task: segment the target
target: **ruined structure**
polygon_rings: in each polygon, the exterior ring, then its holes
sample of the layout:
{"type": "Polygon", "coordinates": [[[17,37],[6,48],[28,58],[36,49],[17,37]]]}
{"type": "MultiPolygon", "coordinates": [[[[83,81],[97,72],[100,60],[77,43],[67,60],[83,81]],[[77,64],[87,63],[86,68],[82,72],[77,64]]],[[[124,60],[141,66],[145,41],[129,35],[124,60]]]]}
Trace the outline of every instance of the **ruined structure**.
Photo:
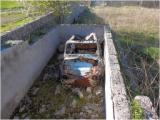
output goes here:
{"type": "MultiPolygon", "coordinates": [[[[2,77],[1,81],[2,87],[2,95],[1,106],[2,118],[8,118],[12,113],[34,81],[39,75],[53,54],[55,54],[57,46],[62,42],[65,42],[74,35],[86,36],[94,32],[100,44],[104,40],[104,53],[105,79],[105,109],[106,113],[105,115],[107,120],[116,119],[130,119],[130,114],[126,92],[117,57],[117,54],[113,42],[111,33],[108,25],[70,25],[61,25],[54,28],[49,32],[41,38],[31,45],[26,41],[5,50],[1,54],[1,58],[2,66],[1,64],[2,72],[1,70],[2,77]]],[[[76,46],[79,47],[81,46],[76,46]]]]}

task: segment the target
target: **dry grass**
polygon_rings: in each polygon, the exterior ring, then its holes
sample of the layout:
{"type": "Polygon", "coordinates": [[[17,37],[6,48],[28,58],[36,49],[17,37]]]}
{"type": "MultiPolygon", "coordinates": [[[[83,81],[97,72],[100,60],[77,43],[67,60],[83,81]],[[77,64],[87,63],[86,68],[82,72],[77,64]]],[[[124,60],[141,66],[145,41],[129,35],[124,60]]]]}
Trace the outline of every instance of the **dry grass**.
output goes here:
{"type": "MultiPolygon", "coordinates": [[[[122,7],[98,7],[90,8],[93,17],[93,13],[97,18],[102,19],[100,23],[109,23],[110,26],[113,34],[113,38],[117,47],[117,50],[119,54],[120,63],[122,68],[121,70],[122,70],[124,77],[124,82],[126,83],[126,87],[128,94],[132,101],[133,98],[137,95],[145,95],[150,97],[157,112],[157,114],[159,110],[158,106],[159,78],[159,61],[159,55],[160,51],[159,44],[159,17],[160,9],[146,8],[141,7],[137,6],[126,6],[122,7]]],[[[95,23],[99,24],[99,20],[98,22],[96,18],[94,22],[93,20],[94,19],[87,16],[83,16],[82,14],[81,18],[80,23],[86,23],[90,24],[95,23]],[[88,19],[87,23],[86,19],[88,19]]],[[[85,15],[87,15],[86,12],[85,15]]]]}
{"type": "Polygon", "coordinates": [[[131,100],[134,96],[139,95],[146,95],[150,97],[157,112],[159,111],[158,104],[158,92],[159,88],[158,84],[159,80],[159,71],[158,67],[157,60],[159,60],[159,50],[160,52],[159,45],[159,14],[160,10],[158,9],[153,9],[138,7],[117,7],[119,8],[111,7],[102,8],[96,7],[98,8],[93,9],[94,13],[99,17],[103,18],[104,22],[110,24],[114,34],[114,38],[120,54],[119,55],[119,59],[120,57],[123,72],[128,79],[124,79],[130,83],[131,84],[126,84],[128,89],[129,94],[131,94],[131,100]],[[137,84],[132,84],[135,83],[137,84]]]}
{"type": "Polygon", "coordinates": [[[152,33],[157,33],[159,29],[158,27],[159,21],[159,14],[160,10],[158,9],[151,9],[140,7],[133,7],[129,6],[131,7],[107,7],[101,8],[103,7],[97,7],[94,9],[93,10],[96,15],[103,18],[105,22],[105,23],[109,23],[112,27],[113,30],[122,31],[122,30],[128,32],[145,32],[150,33],[152,30],[152,33]]]}

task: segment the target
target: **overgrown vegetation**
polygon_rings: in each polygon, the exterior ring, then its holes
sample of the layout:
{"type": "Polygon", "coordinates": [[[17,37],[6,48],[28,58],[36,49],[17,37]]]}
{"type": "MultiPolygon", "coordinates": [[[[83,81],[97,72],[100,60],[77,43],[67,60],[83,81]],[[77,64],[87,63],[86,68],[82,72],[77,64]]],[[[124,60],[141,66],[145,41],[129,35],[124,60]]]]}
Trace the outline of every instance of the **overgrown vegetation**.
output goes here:
{"type": "MultiPolygon", "coordinates": [[[[80,20],[78,20],[78,23],[96,24],[95,23],[99,24],[99,18],[104,20],[101,20],[101,24],[109,23],[113,34],[113,38],[119,54],[120,63],[123,71],[125,83],[126,83],[127,92],[132,102],[135,95],[145,95],[150,97],[157,112],[157,114],[159,110],[158,105],[159,82],[159,54],[160,54],[158,29],[159,21],[158,15],[160,11],[157,9],[145,8],[137,6],[125,6],[121,7],[100,7],[90,8],[90,11],[85,11],[85,13],[80,16],[80,20]]],[[[138,106],[134,101],[130,106],[138,106]]],[[[135,116],[132,118],[141,118],[141,115],[135,116]]],[[[135,114],[134,111],[135,107],[131,107],[133,108],[133,114],[135,114]]],[[[140,114],[141,113],[139,109],[140,114]]]]}
{"type": "Polygon", "coordinates": [[[143,110],[139,104],[136,100],[133,100],[131,105],[132,111],[132,119],[139,120],[139,119],[143,119],[143,110]]]}
{"type": "Polygon", "coordinates": [[[23,98],[11,117],[12,120],[12,118],[16,119],[18,116],[18,119],[40,119],[38,118],[45,119],[65,119],[63,118],[72,119],[78,119],[82,118],[91,119],[89,118],[98,119],[104,119],[105,117],[104,104],[104,94],[103,89],[104,89],[101,84],[105,84],[103,83],[99,83],[96,87],[92,88],[93,92],[88,93],[85,89],[81,89],[81,94],[85,95],[84,96],[80,98],[78,94],[72,91],[76,88],[68,88],[61,84],[58,78],[56,78],[57,73],[56,72],[58,69],[59,64],[61,64],[63,59],[61,60],[57,59],[60,54],[55,54],[51,59],[42,72],[38,79],[34,82],[32,86],[28,91],[24,98],[23,98]],[[62,110],[63,107],[65,109],[63,114],[62,110]],[[56,113],[60,111],[59,110],[61,111],[59,114],[56,113]],[[98,95],[96,92],[99,91],[98,95]],[[96,115],[97,116],[93,116],[91,115],[96,115]]]}

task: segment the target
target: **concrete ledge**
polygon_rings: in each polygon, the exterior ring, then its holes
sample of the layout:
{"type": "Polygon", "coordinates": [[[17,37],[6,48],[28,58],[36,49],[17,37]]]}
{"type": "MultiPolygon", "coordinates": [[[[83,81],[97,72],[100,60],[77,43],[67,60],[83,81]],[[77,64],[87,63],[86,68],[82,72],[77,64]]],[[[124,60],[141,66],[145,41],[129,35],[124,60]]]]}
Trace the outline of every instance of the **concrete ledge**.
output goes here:
{"type": "Polygon", "coordinates": [[[130,115],[129,100],[128,102],[125,86],[122,75],[121,74],[119,63],[117,57],[117,53],[115,48],[114,45],[112,38],[111,32],[108,27],[108,30],[106,30],[107,34],[106,32],[107,39],[106,41],[107,43],[109,55],[110,68],[111,72],[111,87],[112,97],[114,113],[114,119],[117,120],[126,120],[130,119],[130,115]]]}

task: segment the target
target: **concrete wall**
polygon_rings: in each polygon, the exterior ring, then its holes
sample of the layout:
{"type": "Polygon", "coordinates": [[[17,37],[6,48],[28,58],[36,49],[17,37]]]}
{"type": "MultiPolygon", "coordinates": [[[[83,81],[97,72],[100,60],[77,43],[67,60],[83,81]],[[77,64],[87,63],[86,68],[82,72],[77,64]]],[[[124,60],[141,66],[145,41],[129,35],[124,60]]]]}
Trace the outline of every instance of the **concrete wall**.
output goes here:
{"type": "MultiPolygon", "coordinates": [[[[118,56],[114,45],[111,32],[109,28],[108,28],[106,29],[105,30],[105,64],[106,62],[105,66],[106,70],[105,68],[106,75],[109,74],[110,78],[106,77],[106,81],[105,88],[106,86],[107,90],[109,86],[111,89],[111,96],[112,100],[113,108],[112,108],[114,112],[114,119],[117,120],[127,120],[132,118],[130,118],[130,114],[129,101],[127,95],[123,78],[121,72],[117,56],[118,56]],[[110,82],[108,81],[107,80],[110,80],[110,82]]],[[[109,114],[111,113],[110,108],[112,107],[108,108],[109,114]]],[[[106,96],[110,94],[108,89],[109,93],[108,91],[106,94],[106,96]]]]}
{"type": "Polygon", "coordinates": [[[76,24],[78,25],[74,24],[70,25],[71,24],[66,25],[68,24],[63,24],[61,25],[57,28],[57,29],[60,35],[60,40],[61,38],[62,42],[64,42],[68,39],[74,34],[79,34],[83,36],[83,35],[85,36],[92,32],[95,32],[97,35],[99,41],[103,41],[104,40],[103,33],[104,35],[103,25],[90,25],[82,24],[80,25],[76,24]]]}
{"type": "Polygon", "coordinates": [[[52,13],[50,13],[48,14],[43,16],[39,18],[38,19],[31,22],[15,29],[9,32],[8,32],[1,36],[1,44],[2,44],[7,40],[25,40],[26,36],[28,36],[33,32],[39,28],[47,24],[51,21],[54,20],[54,17],[52,13]]]}
{"type": "Polygon", "coordinates": [[[26,42],[23,42],[23,43],[5,50],[1,53],[1,94],[1,106],[2,118],[8,118],[8,116],[12,114],[13,111],[20,101],[27,91],[34,81],[39,75],[42,70],[45,66],[48,61],[55,51],[59,43],[59,39],[58,34],[55,29],[54,29],[32,45],[30,45],[26,42]]]}

